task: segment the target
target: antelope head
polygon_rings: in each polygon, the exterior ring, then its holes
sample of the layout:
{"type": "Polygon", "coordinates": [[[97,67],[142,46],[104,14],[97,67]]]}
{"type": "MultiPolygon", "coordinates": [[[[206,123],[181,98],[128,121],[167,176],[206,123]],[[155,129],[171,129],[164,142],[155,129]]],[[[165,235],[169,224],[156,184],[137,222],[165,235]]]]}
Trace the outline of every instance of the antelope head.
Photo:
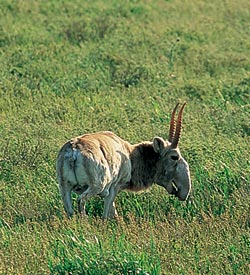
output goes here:
{"type": "Polygon", "coordinates": [[[179,104],[176,105],[172,113],[170,124],[169,135],[168,141],[166,141],[160,137],[155,137],[153,140],[153,145],[155,152],[159,153],[160,157],[159,158],[155,181],[159,185],[163,186],[167,190],[169,194],[175,195],[178,199],[182,201],[186,200],[189,194],[191,187],[191,182],[189,168],[188,164],[182,156],[178,147],[181,131],[183,110],[186,104],[185,102],[180,109],[178,116],[176,121],[175,119],[175,115],[179,104]]]}

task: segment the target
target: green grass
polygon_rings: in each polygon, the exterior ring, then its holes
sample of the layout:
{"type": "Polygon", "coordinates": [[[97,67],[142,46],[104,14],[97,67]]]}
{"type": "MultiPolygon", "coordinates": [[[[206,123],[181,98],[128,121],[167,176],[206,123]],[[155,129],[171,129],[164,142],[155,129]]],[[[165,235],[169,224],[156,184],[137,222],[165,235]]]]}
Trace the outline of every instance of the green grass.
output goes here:
{"type": "Polygon", "coordinates": [[[242,0],[240,4],[232,1],[79,1],[20,1],[2,0],[0,14],[0,248],[0,274],[7,274],[160,274],[224,274],[247,275],[249,271],[250,237],[250,164],[249,155],[250,115],[249,4],[247,0],[242,0]],[[183,203],[168,195],[159,187],[155,186],[147,192],[137,194],[124,192],[118,195],[116,202],[120,216],[118,220],[104,222],[100,219],[103,207],[102,200],[98,198],[91,199],[87,206],[89,217],[85,219],[76,216],[71,220],[66,220],[55,176],[55,158],[62,144],[70,138],[84,133],[105,130],[110,130],[133,143],[151,139],[156,135],[167,138],[170,113],[175,103],[187,101],[180,144],[181,152],[190,165],[193,187],[190,199],[183,203]]]}

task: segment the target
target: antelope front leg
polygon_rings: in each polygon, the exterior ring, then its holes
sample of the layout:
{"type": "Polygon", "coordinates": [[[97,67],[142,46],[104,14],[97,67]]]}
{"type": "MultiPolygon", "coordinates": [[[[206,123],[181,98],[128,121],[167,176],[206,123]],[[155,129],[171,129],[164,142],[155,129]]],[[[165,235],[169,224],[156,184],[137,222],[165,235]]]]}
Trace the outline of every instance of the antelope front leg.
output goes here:
{"type": "Polygon", "coordinates": [[[117,216],[118,216],[118,214],[116,210],[114,200],[118,192],[116,191],[114,187],[111,186],[109,191],[108,195],[104,197],[104,206],[103,217],[104,219],[113,218],[117,216]]]}

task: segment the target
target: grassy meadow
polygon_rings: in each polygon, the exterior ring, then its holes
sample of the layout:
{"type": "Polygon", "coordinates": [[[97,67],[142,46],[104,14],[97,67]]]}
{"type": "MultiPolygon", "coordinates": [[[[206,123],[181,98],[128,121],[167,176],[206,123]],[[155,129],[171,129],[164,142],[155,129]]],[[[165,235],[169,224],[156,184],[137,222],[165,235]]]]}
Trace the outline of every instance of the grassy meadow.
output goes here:
{"type": "Polygon", "coordinates": [[[247,275],[250,269],[250,160],[249,156],[250,116],[250,28],[249,19],[250,4],[248,0],[234,1],[197,0],[191,1],[174,0],[164,1],[102,1],[62,0],[42,1],[0,0],[0,242],[0,274],[32,274],[115,275],[120,274],[159,275],[222,274],[247,275]],[[176,103],[187,102],[183,120],[183,131],[179,146],[184,157],[190,165],[192,181],[192,193],[187,202],[181,202],[170,196],[160,187],[154,186],[148,191],[139,193],[121,192],[115,200],[120,218],[102,222],[102,199],[95,197],[87,204],[88,218],[84,219],[76,215],[69,221],[65,216],[56,179],[55,164],[57,154],[63,143],[72,137],[89,132],[110,130],[132,143],[149,140],[156,136],[167,138],[170,114],[176,103]]]}

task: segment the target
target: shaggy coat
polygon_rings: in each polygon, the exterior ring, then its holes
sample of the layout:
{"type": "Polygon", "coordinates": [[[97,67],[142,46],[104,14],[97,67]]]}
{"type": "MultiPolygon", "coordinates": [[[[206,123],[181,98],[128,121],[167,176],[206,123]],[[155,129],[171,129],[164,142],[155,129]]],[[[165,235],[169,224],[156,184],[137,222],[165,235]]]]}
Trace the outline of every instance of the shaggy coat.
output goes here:
{"type": "Polygon", "coordinates": [[[99,195],[104,198],[104,208],[103,217],[108,218],[117,215],[114,201],[116,196],[120,191],[125,189],[137,192],[147,189],[154,183],[164,187],[169,193],[175,195],[181,200],[185,200],[188,196],[191,187],[191,183],[188,164],[181,155],[177,145],[173,146],[179,136],[174,138],[172,133],[172,142],[166,141],[159,137],[155,137],[152,142],[143,142],[138,144],[132,145],[111,132],[105,131],[96,133],[83,135],[72,139],[64,144],[58,155],[57,162],[57,175],[61,194],[65,211],[69,217],[73,215],[71,192],[75,192],[79,195],[78,200],[78,211],[85,214],[85,204],[88,199],[96,195],[99,195]]]}

